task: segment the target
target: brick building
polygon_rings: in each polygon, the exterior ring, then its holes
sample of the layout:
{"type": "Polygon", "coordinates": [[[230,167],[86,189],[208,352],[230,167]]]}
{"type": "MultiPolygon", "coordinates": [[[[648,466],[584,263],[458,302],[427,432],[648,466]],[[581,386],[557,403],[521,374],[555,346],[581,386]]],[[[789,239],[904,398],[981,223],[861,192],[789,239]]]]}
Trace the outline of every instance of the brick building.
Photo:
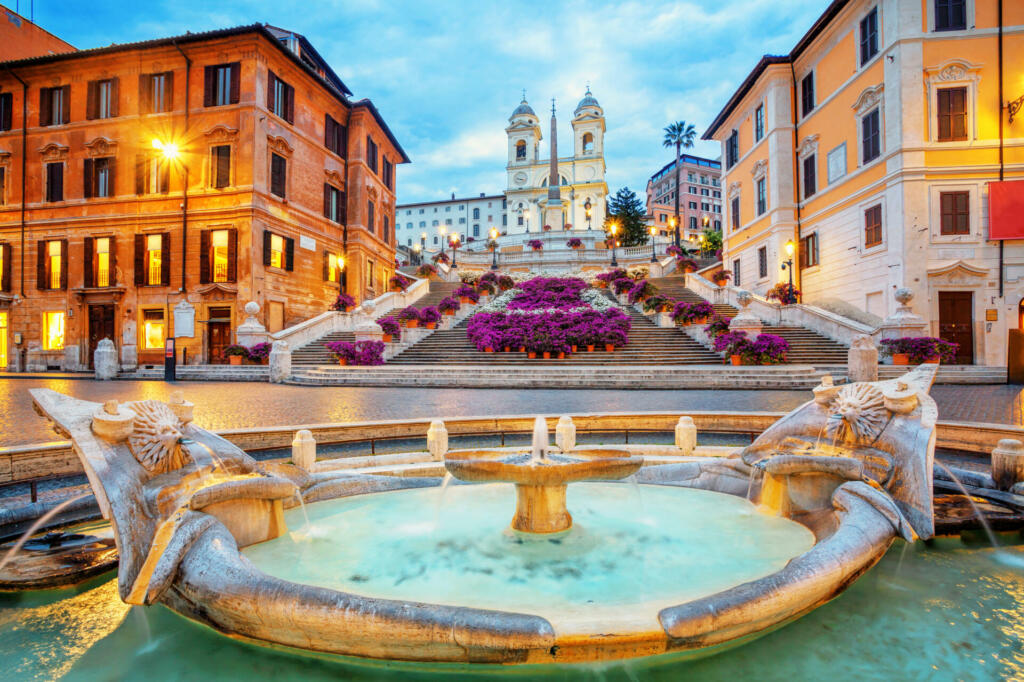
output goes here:
{"type": "MultiPolygon", "coordinates": [[[[682,153],[680,159],[679,190],[680,238],[684,241],[693,241],[707,228],[720,230],[722,218],[721,177],[721,165],[719,161],[682,153]]],[[[671,221],[675,218],[676,163],[674,158],[652,176],[647,183],[646,194],[646,211],[649,224],[655,226],[664,236],[675,236],[671,221]]]]}
{"type": "Polygon", "coordinates": [[[13,11],[6,8],[0,7],[0,61],[4,61],[57,53],[70,52],[76,50],[73,46],[13,11]]]}
{"type": "Polygon", "coordinates": [[[394,267],[395,168],[409,160],[369,99],[351,100],[351,93],[304,37],[272,26],[255,25],[0,63],[0,368],[85,370],[100,339],[113,339],[124,367],[161,362],[165,339],[176,336],[179,361],[217,362],[233,339],[247,301],[260,303],[259,319],[273,332],[323,312],[342,289],[360,299],[382,294],[394,267]],[[175,308],[183,311],[181,329],[174,329],[175,308]],[[195,329],[187,329],[190,308],[195,329]]]}

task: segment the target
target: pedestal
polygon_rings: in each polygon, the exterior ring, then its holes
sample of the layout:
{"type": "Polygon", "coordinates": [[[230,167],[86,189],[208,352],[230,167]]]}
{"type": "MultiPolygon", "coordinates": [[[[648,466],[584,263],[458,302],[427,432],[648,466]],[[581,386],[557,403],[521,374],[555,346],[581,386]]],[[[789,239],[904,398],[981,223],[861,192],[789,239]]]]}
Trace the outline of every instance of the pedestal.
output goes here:
{"type": "Polygon", "coordinates": [[[848,355],[848,377],[851,382],[874,382],[878,380],[878,351],[868,335],[858,335],[852,342],[848,355]]]}
{"type": "Polygon", "coordinates": [[[237,328],[236,339],[237,344],[250,348],[257,344],[269,341],[269,334],[264,326],[256,317],[260,309],[259,304],[254,301],[250,301],[245,305],[244,310],[247,315],[247,319],[237,328]]]}
{"type": "Polygon", "coordinates": [[[572,525],[572,518],[566,507],[566,485],[528,485],[516,484],[516,512],[511,525],[514,530],[530,533],[553,533],[568,530],[572,525]]]}
{"type": "Polygon", "coordinates": [[[273,341],[271,352],[269,356],[269,379],[271,383],[282,383],[290,377],[291,373],[291,352],[288,343],[284,341],[273,341]]]}
{"type": "Polygon", "coordinates": [[[116,378],[119,371],[119,365],[117,357],[117,351],[112,341],[108,338],[104,338],[99,342],[95,351],[93,359],[95,379],[100,380],[108,380],[116,378]]]}

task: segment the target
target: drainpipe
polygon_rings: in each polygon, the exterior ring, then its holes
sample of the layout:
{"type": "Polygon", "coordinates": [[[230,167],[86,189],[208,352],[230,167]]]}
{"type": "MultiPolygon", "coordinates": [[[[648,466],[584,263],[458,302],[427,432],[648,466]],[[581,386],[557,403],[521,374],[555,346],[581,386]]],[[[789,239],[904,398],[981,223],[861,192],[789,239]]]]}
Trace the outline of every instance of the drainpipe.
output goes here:
{"type": "MultiPolygon", "coordinates": [[[[999,124],[999,182],[1004,181],[1004,132],[1003,109],[1004,96],[1003,85],[1003,68],[1004,64],[1003,53],[1003,0],[997,1],[998,26],[998,94],[999,102],[998,106],[999,124]]],[[[1004,298],[1004,240],[999,240],[998,267],[999,298],[1004,298]]]]}
{"type": "Polygon", "coordinates": [[[344,266],[341,273],[341,278],[340,287],[341,293],[347,293],[347,288],[348,281],[347,274],[350,268],[350,263],[347,249],[349,212],[347,206],[350,198],[349,169],[349,151],[350,147],[349,140],[351,128],[352,109],[349,108],[346,123],[346,138],[343,159],[345,163],[344,179],[345,209],[344,223],[342,224],[343,238],[343,250],[344,266]]]}
{"type": "Polygon", "coordinates": [[[26,190],[27,182],[26,178],[27,150],[27,100],[28,84],[8,67],[7,72],[22,84],[23,92],[22,116],[23,118],[22,135],[21,173],[20,242],[20,296],[25,299],[25,263],[26,241],[26,190]]]}
{"type": "MultiPolygon", "coordinates": [[[[181,290],[183,297],[187,298],[186,285],[187,241],[188,180],[188,164],[183,161],[182,231],[181,244],[181,290]]],[[[190,73],[192,65],[191,59],[185,54],[176,41],[171,42],[186,61],[185,85],[185,107],[184,120],[186,137],[188,131],[190,100],[190,73]]]]}
{"type": "MultiPolygon", "coordinates": [[[[795,76],[795,68],[791,58],[790,63],[792,90],[791,100],[792,104],[794,171],[794,195],[796,211],[796,224],[794,246],[794,255],[795,263],[799,265],[801,244],[801,217],[800,194],[800,165],[798,155],[799,140],[798,135],[799,128],[798,123],[797,106],[798,102],[797,95],[797,82],[795,76]]],[[[802,270],[798,265],[795,270],[797,277],[794,286],[798,289],[802,289],[802,270]]],[[[791,265],[791,273],[794,267],[791,265]]]]}

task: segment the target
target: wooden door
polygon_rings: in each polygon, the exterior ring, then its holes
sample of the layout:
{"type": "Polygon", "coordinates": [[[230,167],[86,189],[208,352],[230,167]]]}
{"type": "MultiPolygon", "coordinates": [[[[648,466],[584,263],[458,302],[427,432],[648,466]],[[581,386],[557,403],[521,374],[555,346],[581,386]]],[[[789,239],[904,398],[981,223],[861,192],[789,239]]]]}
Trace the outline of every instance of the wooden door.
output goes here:
{"type": "Polygon", "coordinates": [[[228,362],[223,353],[224,349],[231,344],[231,325],[230,318],[231,308],[209,308],[209,321],[207,326],[208,336],[209,362],[213,364],[222,364],[228,362]]]}
{"type": "Polygon", "coordinates": [[[115,309],[114,304],[100,304],[98,305],[89,305],[88,310],[89,341],[88,352],[88,365],[89,369],[94,369],[94,354],[99,342],[103,339],[108,338],[112,341],[116,341],[114,325],[115,309]]]}
{"type": "Polygon", "coordinates": [[[959,344],[954,364],[973,364],[973,292],[939,292],[939,335],[943,340],[959,344]]]}

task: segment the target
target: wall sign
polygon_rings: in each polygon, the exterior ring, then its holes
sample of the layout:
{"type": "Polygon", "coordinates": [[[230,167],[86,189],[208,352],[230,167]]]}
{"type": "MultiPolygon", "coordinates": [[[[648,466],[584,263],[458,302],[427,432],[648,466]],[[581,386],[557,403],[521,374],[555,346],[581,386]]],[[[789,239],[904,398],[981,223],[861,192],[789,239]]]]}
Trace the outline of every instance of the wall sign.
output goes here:
{"type": "Polygon", "coordinates": [[[986,309],[986,321],[998,321],[998,309],[986,309]]]}
{"type": "Polygon", "coordinates": [[[316,251],[316,241],[310,237],[304,236],[300,236],[299,244],[301,248],[312,251],[316,251]]]}

